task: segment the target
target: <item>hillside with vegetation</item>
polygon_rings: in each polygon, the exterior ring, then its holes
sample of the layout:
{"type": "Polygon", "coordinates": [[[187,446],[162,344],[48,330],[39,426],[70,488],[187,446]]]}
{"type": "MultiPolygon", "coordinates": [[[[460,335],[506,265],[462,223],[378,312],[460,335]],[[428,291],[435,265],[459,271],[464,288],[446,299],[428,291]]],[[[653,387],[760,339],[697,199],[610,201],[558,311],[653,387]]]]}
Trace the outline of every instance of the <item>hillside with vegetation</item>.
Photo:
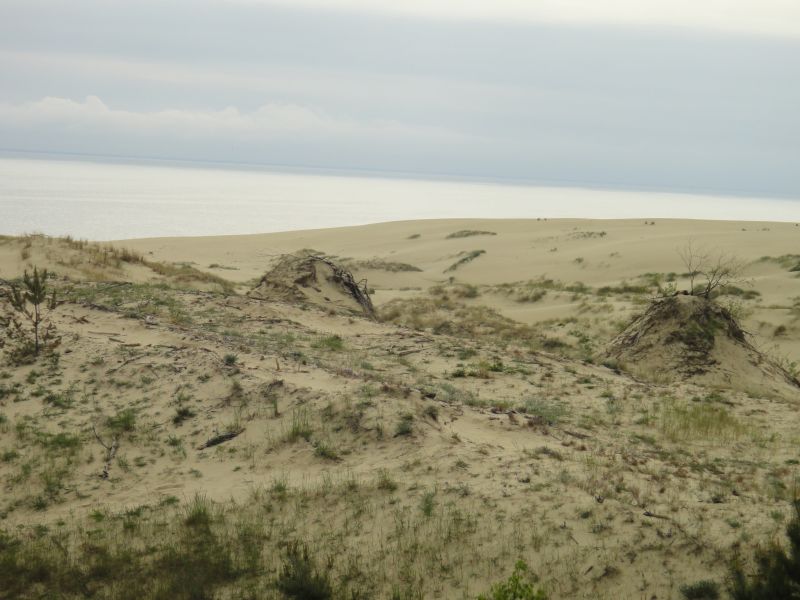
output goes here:
{"type": "Polygon", "coordinates": [[[140,240],[101,244],[38,235],[0,239],[0,487],[0,598],[726,598],[760,598],[754,573],[791,573],[791,556],[776,554],[795,533],[795,487],[799,464],[797,364],[800,341],[800,256],[790,253],[800,234],[792,224],[436,221],[227,239],[140,240]],[[737,270],[708,293],[690,293],[708,274],[704,267],[687,270],[680,254],[693,227],[708,240],[706,257],[736,250],[737,270]]]}

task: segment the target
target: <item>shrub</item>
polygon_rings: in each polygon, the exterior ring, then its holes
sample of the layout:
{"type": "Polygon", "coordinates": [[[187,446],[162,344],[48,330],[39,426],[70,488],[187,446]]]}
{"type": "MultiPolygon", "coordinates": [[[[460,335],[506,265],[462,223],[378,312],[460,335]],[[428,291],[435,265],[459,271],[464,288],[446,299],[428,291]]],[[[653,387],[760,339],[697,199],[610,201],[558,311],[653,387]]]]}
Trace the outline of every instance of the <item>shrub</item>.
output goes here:
{"type": "Polygon", "coordinates": [[[297,409],[293,411],[291,425],[286,437],[288,442],[293,443],[302,438],[306,441],[309,441],[312,435],[313,431],[309,418],[308,411],[301,409],[297,409]]]}
{"type": "Polygon", "coordinates": [[[377,488],[382,490],[389,491],[393,491],[397,490],[398,486],[389,473],[386,469],[381,469],[378,473],[377,488]]]}
{"type": "Polygon", "coordinates": [[[176,414],[173,416],[172,421],[174,425],[181,425],[184,421],[193,417],[197,414],[190,407],[181,406],[176,409],[176,414]]]}
{"type": "Polygon", "coordinates": [[[547,597],[543,590],[535,588],[533,584],[537,581],[536,575],[529,574],[527,564],[520,559],[516,564],[513,572],[507,581],[498,583],[493,586],[488,594],[483,594],[479,596],[478,600],[546,600],[547,597]]]}
{"type": "Polygon", "coordinates": [[[73,403],[72,395],[68,392],[62,393],[57,393],[49,392],[42,401],[56,408],[63,409],[67,409],[71,407],[73,403]]]}
{"type": "Polygon", "coordinates": [[[324,337],[316,341],[313,345],[313,347],[327,350],[332,351],[339,351],[343,349],[344,345],[343,339],[337,335],[330,336],[324,337]]]}
{"type": "Polygon", "coordinates": [[[325,441],[320,440],[315,443],[315,448],[314,452],[316,456],[329,460],[333,460],[334,461],[339,460],[340,457],[338,451],[329,443],[325,441]]]}
{"type": "Polygon", "coordinates": [[[687,600],[718,600],[720,596],[719,589],[719,585],[715,582],[711,580],[703,580],[692,584],[685,584],[680,587],[681,595],[687,600]]]}
{"type": "Polygon", "coordinates": [[[395,437],[402,436],[408,436],[412,434],[413,428],[413,415],[409,414],[404,414],[401,418],[397,425],[395,432],[395,437]]]}
{"type": "Polygon", "coordinates": [[[768,547],[758,551],[755,558],[756,571],[750,578],[746,575],[741,561],[737,558],[731,566],[729,591],[733,600],[754,600],[795,599],[800,598],[800,500],[796,499],[794,503],[795,515],[786,528],[789,545],[788,552],[777,543],[773,543],[768,547]]]}
{"type": "Polygon", "coordinates": [[[291,544],[287,550],[287,556],[281,571],[276,582],[276,588],[288,598],[300,600],[327,600],[333,597],[333,590],[327,573],[321,573],[317,571],[313,561],[310,557],[306,546],[301,549],[295,544],[291,544]]]}
{"type": "Polygon", "coordinates": [[[197,494],[191,502],[186,506],[186,516],[184,522],[188,527],[201,528],[208,528],[211,524],[213,518],[211,502],[204,495],[197,494]]]}
{"type": "Polygon", "coordinates": [[[556,425],[567,413],[567,409],[564,403],[556,400],[551,401],[535,398],[525,400],[520,410],[525,413],[540,418],[550,425],[556,425]]]}
{"type": "Polygon", "coordinates": [[[136,424],[136,413],[134,409],[129,408],[118,412],[115,416],[108,418],[107,425],[116,432],[130,432],[134,431],[136,424]]]}
{"type": "Polygon", "coordinates": [[[435,506],[435,499],[436,491],[429,491],[424,494],[420,504],[420,508],[423,514],[427,517],[431,517],[433,513],[435,506]]]}
{"type": "Polygon", "coordinates": [[[82,439],[77,435],[61,432],[56,434],[42,433],[37,433],[37,440],[44,449],[50,452],[62,454],[75,454],[82,447],[82,439]]]}
{"type": "Polygon", "coordinates": [[[425,407],[424,411],[423,411],[425,415],[431,418],[432,420],[437,421],[439,414],[439,410],[437,406],[432,404],[425,407]]]}

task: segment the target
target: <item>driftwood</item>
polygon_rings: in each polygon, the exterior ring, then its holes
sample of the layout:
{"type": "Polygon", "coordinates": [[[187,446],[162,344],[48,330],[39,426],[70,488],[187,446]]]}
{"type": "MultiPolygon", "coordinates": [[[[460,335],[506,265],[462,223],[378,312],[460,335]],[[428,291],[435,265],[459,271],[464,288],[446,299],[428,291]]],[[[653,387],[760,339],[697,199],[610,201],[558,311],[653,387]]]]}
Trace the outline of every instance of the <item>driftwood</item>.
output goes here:
{"type": "Polygon", "coordinates": [[[120,364],[113,368],[107,370],[107,374],[113,373],[121,369],[127,365],[140,359],[146,356],[145,354],[141,354],[129,358],[124,361],[120,364]]]}
{"type": "Polygon", "coordinates": [[[427,349],[426,347],[422,347],[424,348],[407,349],[392,353],[396,356],[400,356],[400,357],[409,355],[415,353],[421,352],[427,349]]]}
{"type": "Polygon", "coordinates": [[[198,447],[198,450],[201,450],[218,445],[235,438],[241,434],[244,430],[244,428],[240,428],[240,429],[220,434],[214,436],[198,447]]]}
{"type": "Polygon", "coordinates": [[[656,514],[648,510],[643,511],[643,516],[651,518],[653,518],[665,520],[671,520],[670,517],[662,515],[656,514]]]}
{"type": "Polygon", "coordinates": [[[100,475],[101,479],[107,480],[109,478],[111,465],[117,452],[119,445],[117,436],[115,437],[110,445],[106,444],[99,436],[94,425],[92,425],[93,433],[98,441],[106,450],[106,458],[102,474],[100,475]]]}
{"type": "Polygon", "coordinates": [[[114,308],[105,305],[94,303],[90,303],[81,303],[84,307],[104,312],[115,312],[114,308]]]}
{"type": "Polygon", "coordinates": [[[269,393],[276,389],[281,387],[284,385],[284,381],[280,379],[274,379],[274,380],[270,382],[267,386],[266,392],[269,393]]]}
{"type": "Polygon", "coordinates": [[[312,259],[323,263],[330,267],[333,273],[333,280],[341,284],[362,308],[366,315],[375,320],[376,316],[374,307],[369,296],[366,280],[356,281],[351,273],[336,264],[330,260],[318,255],[309,257],[312,259]]]}
{"type": "Polygon", "coordinates": [[[280,379],[274,379],[264,388],[263,395],[267,397],[271,396],[273,392],[280,388],[284,386],[284,381],[280,379]]]}
{"type": "Polygon", "coordinates": [[[118,447],[118,438],[115,438],[112,443],[111,447],[109,448],[105,465],[102,473],[100,478],[107,480],[109,477],[110,470],[112,461],[114,460],[118,447]]]}
{"type": "Polygon", "coordinates": [[[591,436],[577,432],[572,431],[564,429],[560,430],[562,431],[566,434],[579,439],[589,439],[591,436]]]}

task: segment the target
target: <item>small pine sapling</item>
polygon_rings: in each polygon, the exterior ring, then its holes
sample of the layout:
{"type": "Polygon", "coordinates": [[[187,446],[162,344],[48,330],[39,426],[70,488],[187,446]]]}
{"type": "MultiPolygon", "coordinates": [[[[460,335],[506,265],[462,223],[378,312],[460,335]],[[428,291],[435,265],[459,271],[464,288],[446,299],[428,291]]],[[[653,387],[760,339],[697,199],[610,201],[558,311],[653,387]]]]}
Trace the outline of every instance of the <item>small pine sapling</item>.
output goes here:
{"type": "Polygon", "coordinates": [[[21,340],[23,348],[30,345],[29,338],[23,323],[28,322],[32,333],[33,341],[32,353],[34,357],[38,356],[41,350],[50,344],[55,329],[49,321],[50,314],[57,306],[56,290],[49,291],[47,284],[48,273],[46,269],[40,272],[35,266],[32,275],[25,270],[22,281],[22,285],[11,283],[7,292],[6,296],[12,312],[8,317],[8,323],[12,331],[12,336],[21,340]]]}

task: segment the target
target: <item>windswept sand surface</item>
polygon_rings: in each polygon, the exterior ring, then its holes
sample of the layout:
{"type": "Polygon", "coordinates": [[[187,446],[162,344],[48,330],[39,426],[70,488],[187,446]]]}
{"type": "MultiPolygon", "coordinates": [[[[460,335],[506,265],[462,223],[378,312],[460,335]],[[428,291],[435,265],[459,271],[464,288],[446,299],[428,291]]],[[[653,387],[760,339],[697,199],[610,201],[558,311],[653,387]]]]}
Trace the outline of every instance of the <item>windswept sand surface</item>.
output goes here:
{"type": "MultiPolygon", "coordinates": [[[[580,282],[596,288],[634,282],[646,273],[681,273],[685,271],[678,253],[689,242],[712,254],[721,253],[747,263],[743,287],[760,293],[749,318],[750,331],[763,334],[763,341],[796,360],[800,357],[798,335],[772,338],[769,333],[784,322],[789,308],[800,293],[799,280],[774,260],[759,260],[800,254],[800,225],[792,223],[669,220],[461,220],[395,222],[358,227],[244,236],[127,240],[119,243],[163,261],[184,262],[242,284],[261,276],[275,257],[307,248],[356,261],[380,260],[417,266],[420,272],[396,272],[356,267],[375,290],[374,302],[379,305],[396,298],[408,297],[454,278],[459,282],[482,286],[519,283],[542,278],[568,283],[580,282]],[[485,250],[485,254],[452,272],[444,271],[464,254],[476,250],[485,250]],[[457,231],[486,231],[498,234],[447,238],[457,231]]],[[[569,295],[552,294],[540,303],[519,303],[500,294],[482,296],[481,302],[520,322],[534,323],[578,315],[581,303],[569,295]]]]}
{"type": "MultiPolygon", "coordinates": [[[[424,269],[425,275],[414,281],[418,283],[441,281],[443,269],[452,264],[452,257],[464,250],[486,249],[487,255],[457,273],[459,280],[479,284],[493,284],[530,279],[545,275],[567,281],[582,281],[591,285],[603,285],[649,272],[667,272],[681,269],[675,250],[691,239],[706,246],[733,253],[745,260],[755,260],[766,255],[781,255],[796,252],[800,237],[800,225],[788,223],[717,221],[655,220],[651,226],[640,220],[465,220],[451,220],[395,222],[356,227],[242,236],[224,236],[200,238],[161,238],[120,241],[121,245],[149,254],[160,260],[191,262],[203,267],[216,262],[239,270],[226,273],[231,280],[242,281],[263,275],[265,261],[276,255],[304,248],[313,248],[331,254],[363,260],[378,257],[393,261],[409,263],[424,269]],[[448,235],[461,230],[490,231],[498,235],[447,239],[448,235]],[[586,262],[577,264],[575,258],[583,258],[586,262]]],[[[387,285],[394,282],[394,275],[385,277],[387,285]]]]}
{"type": "MultiPolygon", "coordinates": [[[[116,253],[71,241],[35,238],[0,238],[0,278],[9,280],[33,265],[52,268],[63,301],[51,318],[61,340],[57,358],[43,356],[35,365],[0,365],[0,526],[29,540],[52,534],[35,529],[43,524],[71,539],[76,553],[90,530],[95,544],[134,546],[181,535],[186,513],[180,507],[200,493],[220,505],[215,531],[234,536],[244,518],[260,537],[258,597],[283,597],[266,580],[278,571],[288,541],[307,543],[341,590],[378,598],[473,598],[510,574],[516,559],[525,560],[552,598],[680,599],[680,585],[708,578],[723,583],[734,550],[750,558],[755,545],[782,536],[800,463],[798,390],[777,377],[745,382],[725,374],[772,367],[793,372],[800,355],[800,228],[796,224],[681,221],[551,221],[445,220],[249,236],[131,240],[115,242],[116,253]],[[719,376],[704,380],[664,370],[650,354],[647,369],[607,359],[607,345],[661,290],[688,285],[677,250],[691,241],[709,253],[735,256],[744,264],[740,281],[716,300],[739,320],[759,358],[719,342],[719,376]],[[336,309],[336,286],[310,283],[308,301],[288,301],[247,295],[282,255],[306,249],[323,253],[368,281],[378,320],[336,309]],[[238,435],[211,447],[202,444],[230,432],[238,435]]],[[[220,597],[229,597],[238,582],[219,584],[220,597]]],[[[9,339],[0,351],[6,364],[12,345],[9,339]]],[[[703,334],[724,335],[712,326],[703,334]]]]}

